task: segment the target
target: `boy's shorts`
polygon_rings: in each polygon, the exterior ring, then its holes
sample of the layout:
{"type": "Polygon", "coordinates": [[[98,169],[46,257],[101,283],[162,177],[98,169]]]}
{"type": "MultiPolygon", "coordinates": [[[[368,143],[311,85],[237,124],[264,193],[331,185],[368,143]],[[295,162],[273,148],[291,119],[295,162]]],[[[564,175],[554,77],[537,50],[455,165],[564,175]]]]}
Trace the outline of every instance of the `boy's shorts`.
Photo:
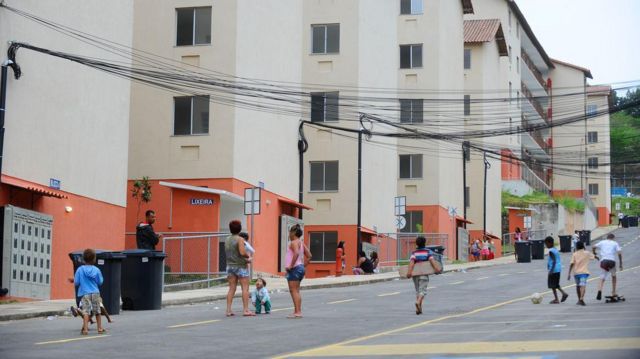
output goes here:
{"type": "Polygon", "coordinates": [[[550,273],[548,276],[548,288],[552,289],[556,289],[560,287],[560,272],[556,272],[558,273],[550,273]]]}
{"type": "Polygon", "coordinates": [[[83,314],[92,315],[97,315],[101,313],[100,306],[102,301],[99,293],[90,293],[92,294],[87,294],[82,297],[81,302],[81,307],[80,309],[83,314]]]}
{"type": "Polygon", "coordinates": [[[235,276],[239,278],[245,278],[249,277],[249,272],[247,268],[226,266],[228,267],[226,269],[228,277],[232,275],[235,276]]]}
{"type": "Polygon", "coordinates": [[[414,284],[416,292],[416,295],[419,295],[426,296],[427,292],[427,289],[429,281],[429,276],[427,275],[421,275],[419,276],[414,276],[412,277],[414,284]]]}
{"type": "Polygon", "coordinates": [[[286,277],[287,281],[302,281],[305,275],[305,269],[304,265],[298,265],[288,271],[287,270],[286,277]]]}
{"type": "Polygon", "coordinates": [[[607,279],[610,274],[613,277],[615,277],[617,273],[616,267],[616,263],[615,261],[607,260],[603,260],[600,262],[600,266],[602,270],[600,275],[601,279],[607,279]]]}
{"type": "Polygon", "coordinates": [[[576,286],[580,287],[581,286],[586,286],[587,280],[589,276],[589,274],[585,274],[587,273],[583,274],[578,274],[574,276],[575,282],[576,282],[576,286]]]}

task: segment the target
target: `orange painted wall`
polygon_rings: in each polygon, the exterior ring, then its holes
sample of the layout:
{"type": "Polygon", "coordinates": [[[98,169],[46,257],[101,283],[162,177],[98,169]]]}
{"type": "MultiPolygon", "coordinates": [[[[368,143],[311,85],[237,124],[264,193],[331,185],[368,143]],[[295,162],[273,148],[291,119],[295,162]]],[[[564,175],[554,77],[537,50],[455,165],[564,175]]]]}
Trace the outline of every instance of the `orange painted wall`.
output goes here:
{"type": "Polygon", "coordinates": [[[509,231],[510,233],[514,233],[517,227],[518,227],[522,230],[520,231],[524,231],[524,217],[521,215],[524,213],[530,214],[530,211],[526,211],[514,209],[508,209],[509,231]]]}
{"type": "Polygon", "coordinates": [[[580,190],[555,190],[553,191],[552,192],[552,196],[555,197],[567,197],[582,198],[584,195],[584,191],[580,190]]]}
{"type": "MultiPolygon", "coordinates": [[[[158,232],[228,232],[228,223],[220,223],[220,195],[185,190],[173,189],[172,224],[169,228],[170,210],[170,195],[172,190],[168,187],[159,185],[160,180],[150,180],[152,188],[152,201],[148,204],[142,204],[137,218],[137,203],[130,197],[127,204],[126,232],[135,232],[135,227],[138,222],[144,220],[144,212],[148,209],[153,209],[156,213],[156,222],[153,228],[158,232]],[[215,201],[212,206],[198,206],[190,204],[190,198],[209,198],[215,201]]],[[[254,223],[255,231],[253,241],[253,245],[256,250],[256,256],[254,260],[255,270],[273,273],[277,273],[277,267],[279,248],[278,244],[280,215],[284,214],[296,217],[298,213],[298,209],[292,205],[278,201],[278,195],[267,190],[262,190],[262,197],[261,214],[254,216],[254,223]]],[[[252,186],[240,180],[229,178],[222,179],[198,179],[162,180],[169,182],[219,189],[234,193],[240,196],[244,196],[244,189],[252,186]]],[[[184,251],[184,255],[189,255],[190,259],[187,267],[183,262],[183,271],[203,271],[207,269],[206,254],[207,244],[205,240],[196,241],[190,240],[192,244],[184,251]]],[[[179,242],[175,241],[168,249],[167,263],[175,272],[179,267],[179,242]]],[[[218,246],[217,241],[211,241],[211,268],[216,272],[218,267],[218,246]]],[[[135,235],[128,235],[127,240],[127,248],[135,248],[135,235]]],[[[242,230],[251,233],[249,217],[246,218],[247,227],[242,230]]],[[[133,181],[129,181],[129,192],[132,188],[133,181]]]]}
{"type": "Polygon", "coordinates": [[[455,219],[452,219],[449,215],[446,209],[438,205],[428,205],[424,206],[407,206],[407,211],[423,211],[423,232],[428,233],[443,233],[448,235],[447,241],[443,245],[446,247],[445,254],[449,259],[455,259],[457,254],[456,249],[457,228],[455,219]]]}
{"type": "MultiPolygon", "coordinates": [[[[500,239],[490,238],[491,243],[494,247],[493,252],[494,250],[494,258],[498,258],[502,256],[502,243],[500,239]]],[[[484,239],[483,230],[469,230],[469,249],[472,243],[477,239],[483,241],[484,239]]],[[[471,253],[469,253],[469,257],[471,260],[471,253]]]]}
{"type": "Polygon", "coordinates": [[[521,170],[518,161],[509,158],[515,156],[512,151],[504,148],[501,152],[502,156],[501,167],[501,172],[502,180],[516,180],[521,179],[521,170]]]}
{"type": "MultiPolygon", "coordinates": [[[[357,261],[357,225],[305,225],[304,230],[305,245],[310,246],[309,240],[311,232],[337,232],[338,238],[336,240],[345,242],[344,249],[346,260],[344,275],[348,275],[352,274],[352,267],[356,265],[357,261]]],[[[335,275],[335,261],[327,262],[316,262],[313,258],[307,269],[306,276],[310,278],[321,277],[331,275],[335,275]]],[[[365,240],[363,235],[363,241],[365,240]]]]}
{"type": "Polygon", "coordinates": [[[606,208],[608,207],[597,207],[598,213],[598,225],[601,226],[607,226],[611,224],[611,220],[610,211],[606,208]]]}
{"type": "Polygon", "coordinates": [[[0,194],[0,205],[4,206],[8,204],[43,213],[53,216],[51,278],[51,299],[74,298],[74,286],[67,282],[67,278],[73,277],[73,266],[68,256],[69,252],[91,248],[110,250],[122,250],[124,246],[124,238],[123,231],[125,223],[125,208],[66,192],[58,191],[67,195],[69,199],[64,199],[42,196],[20,188],[2,184],[0,194]],[[70,206],[74,209],[69,213],[65,213],[65,206],[70,206]]]}

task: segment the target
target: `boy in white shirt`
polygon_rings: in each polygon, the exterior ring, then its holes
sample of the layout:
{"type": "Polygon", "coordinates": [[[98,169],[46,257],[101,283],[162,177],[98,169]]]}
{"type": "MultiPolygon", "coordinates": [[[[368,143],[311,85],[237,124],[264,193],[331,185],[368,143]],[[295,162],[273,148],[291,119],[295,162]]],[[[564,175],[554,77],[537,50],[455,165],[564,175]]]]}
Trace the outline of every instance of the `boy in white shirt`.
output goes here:
{"type": "Polygon", "coordinates": [[[602,268],[601,279],[596,299],[601,301],[602,295],[602,290],[606,279],[611,273],[612,281],[612,296],[617,296],[616,289],[617,280],[616,271],[616,253],[619,260],[619,268],[621,272],[623,269],[621,247],[614,239],[615,235],[611,233],[607,235],[607,239],[601,241],[594,245],[592,249],[595,258],[600,260],[600,267],[602,268]],[[597,248],[599,251],[599,257],[596,251],[597,248]]]}

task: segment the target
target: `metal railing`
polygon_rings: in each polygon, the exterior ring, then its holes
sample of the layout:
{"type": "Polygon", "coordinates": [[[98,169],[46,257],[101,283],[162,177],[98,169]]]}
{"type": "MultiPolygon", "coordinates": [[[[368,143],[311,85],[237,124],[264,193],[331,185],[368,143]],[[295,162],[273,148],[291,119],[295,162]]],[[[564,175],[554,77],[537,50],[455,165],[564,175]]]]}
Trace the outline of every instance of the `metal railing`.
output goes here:
{"type": "MultiPolygon", "coordinates": [[[[502,239],[502,256],[515,253],[515,242],[517,241],[518,237],[517,233],[512,232],[503,234],[502,239]]],[[[535,230],[528,230],[526,229],[520,233],[520,237],[522,241],[533,240],[540,240],[546,238],[549,232],[547,229],[535,230]]]]}
{"type": "Polygon", "coordinates": [[[545,122],[549,123],[548,117],[542,106],[539,102],[533,95],[526,85],[522,81],[521,84],[521,88],[522,94],[530,103],[539,115],[545,122]]]}
{"type": "Polygon", "coordinates": [[[541,72],[537,69],[535,65],[528,55],[523,49],[521,52],[521,58],[522,60],[527,66],[539,83],[544,89],[548,94],[548,89],[547,84],[543,77],[541,72]]]}
{"type": "Polygon", "coordinates": [[[448,234],[442,233],[413,233],[400,232],[396,233],[379,233],[376,240],[380,262],[379,266],[383,267],[387,266],[390,267],[405,264],[409,259],[412,252],[416,249],[415,242],[416,238],[420,236],[425,237],[427,246],[434,245],[439,245],[445,247],[445,253],[441,259],[443,262],[447,259],[446,252],[446,247],[448,238],[448,234]]]}
{"type": "Polygon", "coordinates": [[[531,186],[534,190],[542,192],[549,195],[551,192],[550,186],[531,170],[525,163],[522,163],[520,167],[521,169],[521,176],[524,181],[531,186]]]}

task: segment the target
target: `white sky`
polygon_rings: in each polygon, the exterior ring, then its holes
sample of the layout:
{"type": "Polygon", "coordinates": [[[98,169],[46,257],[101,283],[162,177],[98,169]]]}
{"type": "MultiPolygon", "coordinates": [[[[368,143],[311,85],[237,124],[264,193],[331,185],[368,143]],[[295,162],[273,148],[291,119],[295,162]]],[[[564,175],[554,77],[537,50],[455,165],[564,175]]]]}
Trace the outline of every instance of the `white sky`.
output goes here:
{"type": "Polygon", "coordinates": [[[591,69],[594,79],[589,81],[591,84],[616,83],[625,81],[640,80],[640,0],[515,0],[536,36],[550,57],[591,69]]]}

